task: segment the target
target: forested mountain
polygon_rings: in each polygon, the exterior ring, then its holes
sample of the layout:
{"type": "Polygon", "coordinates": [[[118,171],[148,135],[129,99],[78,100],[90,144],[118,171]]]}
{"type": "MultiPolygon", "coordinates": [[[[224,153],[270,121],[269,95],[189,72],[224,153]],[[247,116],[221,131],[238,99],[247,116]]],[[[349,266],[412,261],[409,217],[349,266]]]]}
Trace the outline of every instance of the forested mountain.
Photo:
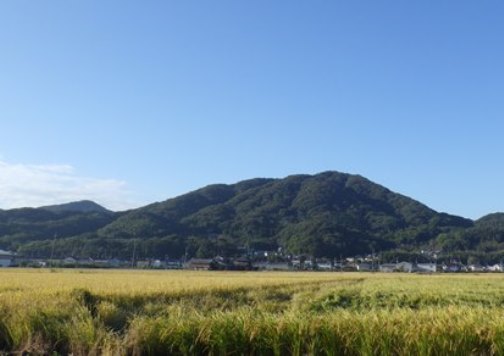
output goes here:
{"type": "Polygon", "coordinates": [[[55,212],[41,208],[20,208],[22,209],[0,210],[0,246],[5,249],[17,250],[21,246],[34,241],[42,241],[67,238],[85,233],[93,233],[110,223],[116,218],[117,214],[109,212],[89,211],[90,212],[70,211],[65,211],[55,212]]]}
{"type": "Polygon", "coordinates": [[[81,201],[73,202],[63,204],[47,206],[40,207],[39,209],[50,211],[55,213],[74,212],[88,213],[89,212],[108,213],[112,213],[111,211],[96,203],[92,201],[86,200],[81,201]]]}
{"type": "Polygon", "coordinates": [[[291,253],[302,253],[315,256],[344,256],[395,249],[410,249],[434,244],[441,245],[451,243],[457,235],[484,225],[484,220],[475,224],[469,220],[435,211],[414,200],[391,191],[360,176],[334,172],[325,172],[315,175],[296,175],[281,179],[252,179],[229,185],[220,184],[208,186],[178,197],[119,214],[96,208],[89,202],[45,208],[0,211],[0,248],[11,248],[30,256],[45,256],[50,253],[60,256],[97,257],[128,257],[134,247],[140,256],[164,257],[229,255],[239,253],[239,249],[281,250],[291,253]]]}
{"type": "Polygon", "coordinates": [[[280,246],[293,253],[305,253],[317,256],[328,255],[349,255],[404,246],[416,246],[436,237],[440,233],[471,226],[473,222],[457,217],[438,213],[411,199],[393,192],[362,177],[334,172],[326,172],[315,176],[298,175],[276,180],[260,179],[246,181],[233,185],[213,185],[161,203],[157,203],[124,215],[98,232],[100,236],[108,238],[158,238],[170,235],[187,238],[212,240],[217,235],[223,245],[240,246],[263,249],[274,249],[280,246]]]}
{"type": "Polygon", "coordinates": [[[500,262],[504,260],[504,213],[493,213],[485,216],[475,221],[473,225],[466,229],[460,229],[439,235],[435,242],[436,245],[442,247],[443,251],[447,254],[455,256],[474,256],[475,262],[484,261],[500,262]]]}

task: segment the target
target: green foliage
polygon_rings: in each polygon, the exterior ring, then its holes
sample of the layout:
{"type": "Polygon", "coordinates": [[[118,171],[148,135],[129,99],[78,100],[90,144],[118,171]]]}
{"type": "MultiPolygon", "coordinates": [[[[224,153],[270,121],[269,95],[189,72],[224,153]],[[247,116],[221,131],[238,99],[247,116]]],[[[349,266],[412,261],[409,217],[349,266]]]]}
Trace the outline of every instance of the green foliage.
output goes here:
{"type": "Polygon", "coordinates": [[[117,215],[109,212],[78,212],[72,211],[54,212],[41,209],[24,208],[5,211],[0,211],[0,248],[15,249],[20,245],[35,241],[64,238],[95,232],[99,229],[109,224],[114,221],[117,215]]]}
{"type": "Polygon", "coordinates": [[[439,235],[436,241],[437,245],[441,247],[445,253],[451,253],[449,254],[471,251],[475,254],[487,254],[487,257],[482,259],[482,261],[496,261],[496,256],[504,254],[504,214],[500,213],[488,215],[476,221],[470,228],[464,229],[459,229],[439,235]]]}

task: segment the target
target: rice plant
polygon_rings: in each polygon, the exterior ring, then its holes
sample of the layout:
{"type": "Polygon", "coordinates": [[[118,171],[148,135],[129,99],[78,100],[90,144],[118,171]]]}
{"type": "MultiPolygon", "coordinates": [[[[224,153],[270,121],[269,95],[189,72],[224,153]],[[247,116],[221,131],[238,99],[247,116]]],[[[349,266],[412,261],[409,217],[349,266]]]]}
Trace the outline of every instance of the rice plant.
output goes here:
{"type": "Polygon", "coordinates": [[[9,269],[0,271],[0,353],[64,354],[83,355],[154,355],[163,354],[186,355],[339,355],[504,355],[504,276],[496,274],[480,275],[440,275],[333,273],[142,271],[102,271],[9,269]]]}

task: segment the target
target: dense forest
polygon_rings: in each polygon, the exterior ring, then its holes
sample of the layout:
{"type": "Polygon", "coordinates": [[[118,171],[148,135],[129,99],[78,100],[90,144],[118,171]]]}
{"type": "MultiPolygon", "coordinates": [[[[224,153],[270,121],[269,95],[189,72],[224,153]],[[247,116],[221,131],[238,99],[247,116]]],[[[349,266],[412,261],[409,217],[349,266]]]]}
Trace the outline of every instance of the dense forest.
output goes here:
{"type": "Polygon", "coordinates": [[[47,207],[0,210],[0,248],[16,251],[28,257],[57,257],[130,258],[133,248],[139,256],[156,258],[209,257],[219,254],[229,256],[257,250],[280,251],[286,254],[303,254],[316,257],[334,257],[395,251],[413,252],[423,249],[438,250],[446,254],[472,256],[476,259],[488,254],[498,256],[504,249],[504,214],[493,214],[474,221],[443,213],[439,213],[412,199],[393,192],[360,176],[334,172],[326,172],[315,175],[295,175],[280,179],[251,179],[231,185],[218,184],[208,186],[178,197],[125,212],[111,212],[92,202],[79,202],[47,207]]]}

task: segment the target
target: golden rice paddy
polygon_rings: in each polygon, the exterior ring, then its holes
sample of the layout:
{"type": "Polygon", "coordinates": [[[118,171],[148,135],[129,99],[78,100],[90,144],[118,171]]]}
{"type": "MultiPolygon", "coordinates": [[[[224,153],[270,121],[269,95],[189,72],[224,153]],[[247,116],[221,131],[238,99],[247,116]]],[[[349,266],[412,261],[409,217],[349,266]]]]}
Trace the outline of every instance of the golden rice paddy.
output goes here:
{"type": "Polygon", "coordinates": [[[163,354],[186,355],[455,355],[504,355],[504,275],[494,274],[471,275],[467,274],[442,275],[288,272],[240,272],[40,269],[0,269],[0,353],[65,354],[84,355],[95,354],[126,355],[163,354]]]}

